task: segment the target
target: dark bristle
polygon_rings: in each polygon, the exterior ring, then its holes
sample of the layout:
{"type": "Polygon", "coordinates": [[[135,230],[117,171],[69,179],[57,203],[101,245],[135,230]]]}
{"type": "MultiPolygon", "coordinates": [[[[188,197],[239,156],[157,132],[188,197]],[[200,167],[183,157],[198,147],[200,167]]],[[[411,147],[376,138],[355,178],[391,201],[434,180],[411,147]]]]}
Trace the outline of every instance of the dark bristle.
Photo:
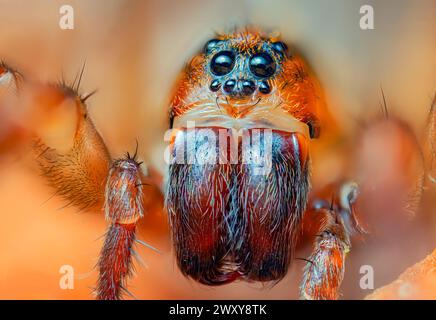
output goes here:
{"type": "Polygon", "coordinates": [[[139,183],[135,185],[135,187],[144,186],[150,186],[150,184],[146,183],[139,183]]]}
{"type": "Polygon", "coordinates": [[[53,86],[58,88],[63,91],[64,94],[70,97],[78,97],[79,95],[77,91],[71,86],[67,84],[64,80],[65,79],[61,79],[58,83],[54,84],[53,86]]]}
{"type": "Polygon", "coordinates": [[[79,93],[80,89],[80,85],[83,78],[83,76],[86,64],[86,60],[81,67],[81,68],[76,74],[73,81],[69,84],[65,79],[65,77],[63,71],[61,73],[61,78],[56,84],[57,87],[61,89],[68,95],[72,97],[77,97],[82,101],[80,102],[84,103],[98,91],[96,90],[95,90],[83,96],[79,93]]]}
{"type": "Polygon", "coordinates": [[[314,262],[308,259],[304,258],[299,258],[297,257],[294,259],[304,261],[310,263],[310,264],[314,264],[314,262]]]}
{"type": "Polygon", "coordinates": [[[335,195],[333,192],[331,198],[330,206],[329,210],[332,211],[334,210],[334,203],[335,195]]]}
{"type": "Polygon", "coordinates": [[[76,92],[78,92],[83,76],[86,64],[86,62],[85,60],[80,71],[76,77],[74,81],[73,86],[72,86],[76,92]],[[77,79],[77,84],[76,82],[77,79]]]}
{"type": "Polygon", "coordinates": [[[133,160],[137,161],[136,160],[136,156],[137,158],[139,144],[138,139],[135,139],[136,143],[136,145],[135,152],[133,156],[133,160]]]}
{"type": "Polygon", "coordinates": [[[84,96],[81,96],[80,99],[82,103],[84,103],[97,92],[97,90],[93,90],[93,91],[89,93],[84,96]]]}
{"type": "Polygon", "coordinates": [[[389,116],[387,104],[386,99],[383,88],[382,87],[381,85],[380,87],[383,100],[382,110],[384,114],[385,118],[389,118],[389,116]]]}
{"type": "Polygon", "coordinates": [[[139,144],[138,139],[135,139],[136,143],[135,151],[133,155],[130,154],[130,152],[126,152],[125,157],[127,160],[131,160],[131,161],[135,162],[136,165],[139,166],[144,163],[143,162],[143,161],[138,162],[137,159],[139,147],[139,144]]]}

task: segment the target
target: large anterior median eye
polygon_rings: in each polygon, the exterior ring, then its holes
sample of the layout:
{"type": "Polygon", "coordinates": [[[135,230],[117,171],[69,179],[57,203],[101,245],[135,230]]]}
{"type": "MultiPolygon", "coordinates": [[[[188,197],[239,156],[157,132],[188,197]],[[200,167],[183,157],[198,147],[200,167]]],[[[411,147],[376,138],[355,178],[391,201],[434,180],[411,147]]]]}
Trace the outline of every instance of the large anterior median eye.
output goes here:
{"type": "Polygon", "coordinates": [[[273,59],[268,53],[262,52],[256,54],[252,56],[249,63],[250,65],[250,69],[253,74],[258,77],[266,78],[272,76],[274,73],[276,68],[275,63],[273,59]]]}
{"type": "Polygon", "coordinates": [[[210,66],[212,73],[218,76],[221,76],[227,74],[231,72],[234,66],[235,62],[235,55],[233,52],[229,51],[221,51],[214,55],[211,61],[210,66]]]}

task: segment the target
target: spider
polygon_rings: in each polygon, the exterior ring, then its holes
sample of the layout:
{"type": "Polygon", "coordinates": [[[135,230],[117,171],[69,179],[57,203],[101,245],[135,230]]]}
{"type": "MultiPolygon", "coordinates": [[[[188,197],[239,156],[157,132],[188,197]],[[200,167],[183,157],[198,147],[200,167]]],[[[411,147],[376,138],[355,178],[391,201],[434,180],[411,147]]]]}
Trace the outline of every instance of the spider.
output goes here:
{"type": "MultiPolygon", "coordinates": [[[[184,275],[206,285],[222,285],[238,280],[276,283],[286,275],[292,262],[296,259],[295,250],[305,233],[314,236],[312,254],[307,258],[299,293],[303,299],[338,299],[345,269],[345,258],[351,247],[351,236],[367,233],[357,220],[356,207],[361,187],[351,179],[346,179],[311,194],[311,146],[323,137],[323,131],[331,128],[331,119],[324,102],[321,88],[315,76],[301,57],[276,36],[270,36],[256,29],[246,28],[227,34],[219,34],[205,44],[204,49],[192,58],[177,80],[169,108],[169,131],[164,135],[168,145],[166,159],[168,163],[164,188],[165,200],[177,264],[184,275]]],[[[31,105],[27,119],[17,116],[18,128],[8,125],[5,137],[20,136],[16,130],[26,132],[24,140],[31,140],[35,157],[43,176],[62,198],[81,210],[103,210],[109,225],[98,262],[99,277],[95,290],[98,299],[121,299],[128,292],[128,280],[131,275],[137,224],[144,215],[149,200],[148,191],[152,183],[148,178],[146,168],[137,158],[138,144],[135,152],[118,159],[113,158],[87,111],[87,100],[92,94],[79,94],[84,67],[70,86],[64,82],[45,85],[32,83],[2,63],[0,69],[0,84],[4,87],[14,86],[12,98],[2,98],[2,108],[31,105]],[[47,119],[65,111],[74,121],[72,145],[53,147],[45,128],[47,119]]],[[[421,196],[425,171],[420,149],[413,135],[397,120],[388,121],[410,140],[410,157],[418,163],[409,180],[399,182],[406,197],[413,194],[417,204],[421,196]]],[[[429,142],[434,141],[434,106],[429,123],[429,142]]],[[[371,130],[367,129],[362,139],[369,139],[371,148],[371,130]]],[[[363,148],[358,158],[365,158],[367,150],[363,148]]],[[[435,157],[431,148],[430,157],[435,157]]]]}

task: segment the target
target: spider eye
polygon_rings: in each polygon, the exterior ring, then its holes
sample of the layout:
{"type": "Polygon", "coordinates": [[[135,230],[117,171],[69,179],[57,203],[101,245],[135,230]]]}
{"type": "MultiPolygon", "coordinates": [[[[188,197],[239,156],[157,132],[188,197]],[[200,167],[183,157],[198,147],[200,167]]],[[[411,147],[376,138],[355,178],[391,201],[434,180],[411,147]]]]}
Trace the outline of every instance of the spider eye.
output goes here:
{"type": "Polygon", "coordinates": [[[256,54],[252,56],[249,63],[251,72],[256,76],[260,77],[265,78],[272,76],[274,73],[276,68],[275,63],[273,59],[268,53],[262,52],[256,54]]]}
{"type": "Polygon", "coordinates": [[[218,76],[221,76],[227,74],[231,72],[234,66],[235,62],[235,55],[233,52],[229,51],[221,51],[214,55],[211,61],[210,66],[212,73],[218,76]]]}
{"type": "Polygon", "coordinates": [[[211,53],[214,48],[222,41],[217,39],[211,39],[213,40],[209,40],[204,47],[203,52],[207,54],[211,53]]]}
{"type": "Polygon", "coordinates": [[[283,56],[285,56],[288,49],[287,45],[283,42],[279,42],[281,41],[272,43],[272,46],[274,50],[283,56]]]}

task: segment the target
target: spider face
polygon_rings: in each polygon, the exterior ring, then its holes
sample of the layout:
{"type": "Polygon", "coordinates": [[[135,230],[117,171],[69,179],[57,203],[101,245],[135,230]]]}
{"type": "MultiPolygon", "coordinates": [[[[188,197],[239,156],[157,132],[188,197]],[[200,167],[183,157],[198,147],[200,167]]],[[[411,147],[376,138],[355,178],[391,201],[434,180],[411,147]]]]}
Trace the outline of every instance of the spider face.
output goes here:
{"type": "Polygon", "coordinates": [[[227,95],[234,99],[259,99],[263,95],[269,94],[272,90],[271,86],[272,80],[281,70],[281,65],[284,59],[287,58],[287,46],[282,42],[274,42],[263,40],[253,42],[250,47],[241,47],[241,39],[229,39],[225,40],[215,39],[208,41],[204,48],[207,64],[207,72],[212,79],[209,87],[212,92],[217,92],[217,94],[227,95]]]}
{"type": "Polygon", "coordinates": [[[190,61],[180,79],[171,103],[170,126],[176,128],[186,126],[186,121],[195,121],[197,126],[216,126],[235,129],[246,128],[261,128],[278,129],[288,132],[299,132],[306,136],[313,138],[319,136],[318,106],[316,90],[306,67],[300,58],[290,54],[288,46],[278,38],[273,38],[257,31],[243,30],[230,34],[220,35],[205,44],[203,50],[190,61]]]}
{"type": "Polygon", "coordinates": [[[317,117],[317,105],[316,90],[306,68],[300,59],[289,55],[286,45],[278,39],[272,38],[256,31],[244,30],[230,34],[222,35],[207,42],[202,51],[188,64],[177,85],[170,107],[171,126],[177,132],[170,146],[172,155],[183,155],[170,162],[166,192],[166,206],[169,214],[178,265],[184,274],[202,283],[210,285],[224,284],[239,278],[258,281],[280,280],[286,273],[292,257],[309,189],[309,157],[308,150],[310,138],[317,136],[313,125],[317,117]],[[194,153],[193,161],[177,161],[191,158],[189,152],[194,153]],[[264,160],[261,164],[255,161],[256,155],[264,160]],[[188,127],[189,122],[196,124],[193,130],[188,127]],[[258,174],[259,169],[267,168],[264,174],[258,174]],[[227,145],[228,140],[234,141],[234,145],[227,145]],[[252,145],[258,152],[251,150],[252,145]]]}

